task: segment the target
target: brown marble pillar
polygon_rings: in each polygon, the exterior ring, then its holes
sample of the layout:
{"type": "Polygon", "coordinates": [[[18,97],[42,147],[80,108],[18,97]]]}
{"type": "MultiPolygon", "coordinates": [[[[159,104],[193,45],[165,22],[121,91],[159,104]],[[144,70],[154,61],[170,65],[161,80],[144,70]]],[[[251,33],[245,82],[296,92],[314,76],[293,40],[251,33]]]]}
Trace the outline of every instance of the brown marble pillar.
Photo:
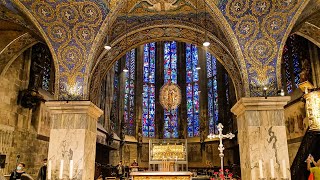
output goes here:
{"type": "Polygon", "coordinates": [[[89,101],[50,101],[45,104],[50,109],[52,123],[50,135],[48,158],[49,162],[51,162],[51,179],[54,180],[59,179],[60,172],[62,172],[62,179],[66,180],[69,179],[70,171],[70,166],[72,169],[72,179],[83,180],[94,180],[95,160],[96,141],[97,119],[104,113],[99,108],[89,101]],[[63,159],[63,168],[61,162],[63,159]]]}
{"type": "Polygon", "coordinates": [[[283,177],[283,159],[286,165],[286,173],[290,180],[289,161],[287,139],[284,115],[284,107],[291,98],[287,96],[282,97],[269,97],[266,99],[263,97],[254,97],[242,98],[235,104],[231,110],[237,117],[238,133],[238,138],[240,151],[241,169],[242,179],[249,180],[256,180],[260,177],[259,160],[262,160],[262,167],[263,177],[269,179],[271,178],[271,166],[270,160],[273,159],[274,163],[274,170],[275,178],[279,179],[283,177]]]}

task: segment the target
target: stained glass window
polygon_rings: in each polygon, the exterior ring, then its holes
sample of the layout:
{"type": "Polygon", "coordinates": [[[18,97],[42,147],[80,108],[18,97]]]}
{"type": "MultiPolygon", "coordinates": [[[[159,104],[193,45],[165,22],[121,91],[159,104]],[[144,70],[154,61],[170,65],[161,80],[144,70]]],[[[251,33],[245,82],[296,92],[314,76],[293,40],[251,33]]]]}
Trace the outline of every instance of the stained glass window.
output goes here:
{"type": "Polygon", "coordinates": [[[206,55],[207,73],[207,78],[208,98],[208,113],[209,129],[209,133],[217,133],[217,128],[219,112],[218,111],[218,96],[217,77],[217,62],[216,58],[209,53],[207,51],[206,55]]]}
{"type": "MultiPolygon", "coordinates": [[[[291,35],[287,40],[287,41],[284,47],[282,57],[282,62],[283,62],[282,66],[284,70],[282,72],[283,86],[285,87],[285,91],[289,94],[290,93],[294,90],[298,88],[299,83],[301,83],[301,80],[305,82],[305,78],[301,79],[300,74],[302,72],[303,64],[305,65],[304,69],[311,68],[308,66],[310,59],[310,53],[308,50],[308,40],[305,39],[296,35],[291,35]]],[[[306,78],[310,80],[310,75],[312,74],[306,74],[306,78]]]]}
{"type": "Polygon", "coordinates": [[[186,96],[187,106],[186,104],[187,110],[187,125],[188,137],[195,137],[199,136],[199,83],[198,85],[199,77],[197,68],[198,64],[198,50],[196,46],[190,44],[186,44],[186,96]]]}
{"type": "MultiPolygon", "coordinates": [[[[169,82],[173,83],[177,83],[177,43],[174,41],[170,42],[165,42],[164,47],[164,83],[168,83],[169,82]]],[[[173,109],[175,110],[164,110],[164,138],[177,138],[178,136],[178,109],[173,109]]]]}
{"type": "Polygon", "coordinates": [[[132,49],[132,50],[126,53],[126,61],[125,65],[128,70],[125,75],[125,84],[124,103],[124,121],[126,133],[128,135],[135,135],[135,125],[134,106],[134,96],[135,96],[134,92],[135,84],[134,86],[135,76],[135,49],[132,49]]]}
{"type": "Polygon", "coordinates": [[[118,99],[119,83],[119,61],[117,61],[114,66],[114,83],[113,81],[114,88],[113,99],[111,111],[110,123],[110,127],[112,131],[117,132],[119,126],[118,125],[118,111],[119,103],[118,99]]]}
{"type": "Polygon", "coordinates": [[[154,41],[153,43],[145,44],[144,47],[144,54],[143,75],[143,92],[142,123],[142,132],[144,137],[155,137],[155,74],[156,46],[155,48],[156,43],[154,41]]]}

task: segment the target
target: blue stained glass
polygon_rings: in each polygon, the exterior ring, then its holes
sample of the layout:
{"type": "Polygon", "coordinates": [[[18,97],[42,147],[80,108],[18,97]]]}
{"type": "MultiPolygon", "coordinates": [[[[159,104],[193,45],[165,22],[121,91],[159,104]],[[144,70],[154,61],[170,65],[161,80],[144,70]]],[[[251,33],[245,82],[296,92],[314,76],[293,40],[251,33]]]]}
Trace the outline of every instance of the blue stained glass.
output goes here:
{"type": "Polygon", "coordinates": [[[216,58],[209,53],[206,54],[207,70],[207,74],[208,82],[207,80],[208,96],[208,109],[209,129],[209,133],[217,133],[217,127],[219,114],[218,107],[218,94],[217,75],[217,65],[216,58]]]}
{"type": "Polygon", "coordinates": [[[196,46],[190,44],[186,44],[186,91],[187,111],[188,137],[196,137],[200,135],[199,130],[199,93],[198,78],[199,80],[198,74],[198,70],[196,69],[198,65],[198,51],[196,46]]]}
{"type": "MultiPolygon", "coordinates": [[[[175,83],[177,83],[177,43],[174,41],[170,42],[165,42],[164,47],[164,83],[170,82],[175,83]]],[[[164,138],[177,138],[178,136],[178,110],[176,109],[174,110],[169,110],[171,111],[164,110],[164,138]]]]}
{"type": "Polygon", "coordinates": [[[155,137],[155,57],[156,59],[155,54],[156,49],[155,46],[155,42],[147,44],[144,45],[144,63],[143,70],[144,70],[143,74],[144,74],[143,95],[142,120],[143,118],[142,125],[142,133],[144,137],[155,137]]]}
{"type": "Polygon", "coordinates": [[[126,53],[126,61],[125,65],[128,70],[129,70],[125,75],[125,86],[124,105],[124,121],[126,128],[126,134],[129,135],[135,135],[135,126],[134,107],[134,96],[135,96],[134,92],[135,84],[134,86],[135,74],[135,49],[132,49],[132,50],[126,53]]]}
{"type": "Polygon", "coordinates": [[[116,61],[115,65],[114,66],[114,87],[113,100],[111,110],[111,114],[113,117],[114,118],[110,118],[111,122],[111,128],[113,131],[117,131],[118,129],[118,121],[117,123],[118,115],[117,111],[118,107],[118,96],[117,92],[119,91],[119,76],[118,71],[119,65],[119,61],[116,61]]]}

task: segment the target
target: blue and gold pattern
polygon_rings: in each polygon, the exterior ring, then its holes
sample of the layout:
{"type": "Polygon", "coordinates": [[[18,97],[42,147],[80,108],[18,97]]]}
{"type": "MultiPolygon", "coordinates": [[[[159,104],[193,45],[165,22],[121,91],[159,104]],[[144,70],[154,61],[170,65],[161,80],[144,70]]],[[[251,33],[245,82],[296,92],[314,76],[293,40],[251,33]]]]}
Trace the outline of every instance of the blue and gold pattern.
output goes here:
{"type": "Polygon", "coordinates": [[[59,85],[59,99],[83,99],[87,96],[85,79],[87,79],[88,69],[90,66],[89,54],[95,38],[99,30],[102,23],[109,11],[105,2],[100,0],[82,1],[72,1],[64,0],[60,1],[50,0],[42,1],[20,0],[20,1],[33,15],[43,29],[47,36],[47,42],[50,42],[56,54],[58,61],[59,72],[57,73],[59,85]]]}
{"type": "Polygon", "coordinates": [[[277,59],[280,47],[288,26],[300,5],[302,4],[303,0],[279,0],[275,1],[265,0],[235,0],[231,1],[219,1],[219,7],[235,34],[237,38],[242,51],[247,69],[247,72],[242,72],[248,74],[250,90],[250,96],[260,96],[262,93],[261,88],[264,86],[268,86],[268,93],[271,94],[275,93],[278,87],[277,77],[280,75],[276,74],[277,59]]]}

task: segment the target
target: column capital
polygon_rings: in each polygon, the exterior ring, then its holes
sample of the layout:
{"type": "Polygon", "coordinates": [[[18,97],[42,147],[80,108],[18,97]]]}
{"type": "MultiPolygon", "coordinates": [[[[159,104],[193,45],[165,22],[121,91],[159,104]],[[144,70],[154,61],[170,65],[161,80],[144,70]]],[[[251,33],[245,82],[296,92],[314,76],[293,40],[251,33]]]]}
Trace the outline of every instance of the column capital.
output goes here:
{"type": "Polygon", "coordinates": [[[90,101],[48,101],[45,103],[48,108],[49,109],[51,114],[87,114],[93,118],[98,119],[103,113],[103,111],[90,101]]]}
{"type": "Polygon", "coordinates": [[[235,114],[237,116],[241,114],[245,111],[261,111],[276,110],[280,110],[284,108],[284,107],[291,98],[290,96],[279,96],[275,97],[267,97],[267,99],[264,98],[266,97],[245,97],[241,98],[231,109],[231,112],[235,114]]]}

